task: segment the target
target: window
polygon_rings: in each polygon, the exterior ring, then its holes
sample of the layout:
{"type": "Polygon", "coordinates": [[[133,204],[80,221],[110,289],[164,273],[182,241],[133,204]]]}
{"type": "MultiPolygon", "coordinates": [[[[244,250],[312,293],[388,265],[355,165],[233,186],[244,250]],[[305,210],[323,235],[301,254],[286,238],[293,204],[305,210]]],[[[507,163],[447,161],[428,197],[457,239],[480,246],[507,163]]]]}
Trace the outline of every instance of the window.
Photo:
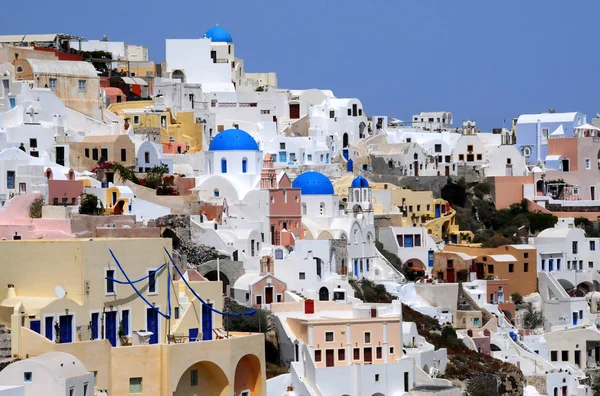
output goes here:
{"type": "Polygon", "coordinates": [[[360,348],[354,348],[353,351],[353,359],[356,360],[360,360],[360,348]]]}
{"type": "Polygon", "coordinates": [[[524,258],[527,259],[528,257],[528,253],[526,253],[528,252],[524,253],[524,258]]]}
{"type": "Polygon", "coordinates": [[[140,377],[134,377],[129,379],[129,392],[130,394],[134,393],[142,393],[142,378],[140,377]]]}
{"type": "Polygon", "coordinates": [[[562,361],[565,362],[563,361],[568,361],[569,359],[569,352],[568,350],[566,351],[562,351],[561,356],[562,361]]]}
{"type": "Polygon", "coordinates": [[[490,264],[489,266],[488,264],[488,272],[489,274],[493,274],[494,272],[494,266],[490,264]]]}
{"type": "Polygon", "coordinates": [[[459,154],[459,161],[464,161],[464,154],[459,154]]]}
{"type": "Polygon", "coordinates": [[[15,171],[7,171],[7,189],[15,189],[15,171]]]}
{"type": "Polygon", "coordinates": [[[106,270],[106,287],[105,294],[114,294],[115,292],[115,288],[114,286],[115,284],[113,280],[114,279],[115,271],[113,270],[106,270]]]}
{"type": "Polygon", "coordinates": [[[352,114],[352,109],[348,108],[347,112],[348,116],[351,116],[352,114]]]}
{"type": "Polygon", "coordinates": [[[299,275],[299,279],[301,280],[305,280],[305,274],[304,272],[300,272],[299,275]]]}
{"type": "Polygon", "coordinates": [[[242,173],[247,173],[247,162],[248,162],[246,158],[245,158],[243,159],[242,160],[242,173]]]}
{"type": "Polygon", "coordinates": [[[572,244],[572,252],[573,254],[577,254],[578,252],[578,243],[577,241],[573,241],[572,244]]]}
{"type": "Polygon", "coordinates": [[[30,383],[31,381],[32,383],[32,372],[24,372],[24,382],[30,383]]]}
{"type": "Polygon", "coordinates": [[[375,374],[375,382],[379,382],[379,378],[380,378],[379,374],[375,374]]]}
{"type": "Polygon", "coordinates": [[[37,148],[37,139],[35,138],[30,138],[29,140],[29,144],[30,148],[37,148]]]}
{"type": "Polygon", "coordinates": [[[595,251],[596,245],[595,241],[589,241],[590,252],[591,251],[595,251]]]}
{"type": "Polygon", "coordinates": [[[57,86],[57,79],[55,78],[49,78],[49,88],[52,90],[56,90],[57,86]]]}
{"type": "Polygon", "coordinates": [[[140,123],[140,119],[139,115],[134,115],[133,120],[134,125],[138,125],[140,123]]]}
{"type": "Polygon", "coordinates": [[[555,362],[558,361],[558,351],[551,351],[550,356],[551,354],[551,361],[555,362]]]}
{"type": "Polygon", "coordinates": [[[322,351],[320,350],[315,350],[315,361],[317,362],[321,362],[322,358],[322,351]]]}
{"type": "Polygon", "coordinates": [[[382,359],[382,347],[377,347],[376,350],[376,358],[378,359],[382,359]]]}
{"type": "Polygon", "coordinates": [[[527,272],[528,272],[528,263],[524,263],[524,270],[522,271],[527,272]]]}
{"type": "Polygon", "coordinates": [[[84,383],[84,387],[83,394],[85,396],[87,396],[88,383],[84,383]]]}
{"type": "Polygon", "coordinates": [[[127,152],[126,154],[127,150],[124,148],[122,148],[121,151],[121,162],[126,162],[127,160],[127,152]]]}
{"type": "Polygon", "coordinates": [[[157,293],[156,274],[156,270],[151,270],[153,271],[149,271],[148,276],[148,293],[157,293]]]}
{"type": "Polygon", "coordinates": [[[16,71],[18,73],[22,73],[23,71],[23,70],[22,66],[17,66],[16,71]]]}
{"type": "Polygon", "coordinates": [[[97,148],[93,148],[92,151],[92,159],[96,161],[98,160],[98,156],[99,152],[97,148]]]}
{"type": "Polygon", "coordinates": [[[89,148],[85,148],[84,154],[85,152],[85,157],[88,158],[90,157],[90,152],[89,148]]]}
{"type": "MultiPolygon", "coordinates": [[[[541,269],[544,270],[545,270],[545,259],[542,259],[541,262],[541,269]]],[[[569,266],[569,263],[568,264],[569,266]]]]}
{"type": "Polygon", "coordinates": [[[587,158],[585,160],[585,169],[587,170],[591,169],[591,159],[587,158]]]}
{"type": "Polygon", "coordinates": [[[409,376],[409,372],[404,372],[404,390],[405,392],[409,392],[409,388],[410,384],[409,381],[410,377],[409,376]]]}
{"type": "Polygon", "coordinates": [[[442,151],[442,145],[440,144],[435,144],[434,149],[435,152],[437,153],[441,153],[442,151]]]}
{"type": "Polygon", "coordinates": [[[583,310],[579,310],[579,319],[583,319],[583,310]]]}
{"type": "Polygon", "coordinates": [[[190,386],[197,386],[198,384],[198,370],[196,369],[190,371],[190,386]]]}
{"type": "Polygon", "coordinates": [[[474,155],[472,154],[467,154],[467,162],[473,162],[474,160],[474,155]]]}
{"type": "Polygon", "coordinates": [[[470,152],[474,151],[473,150],[473,145],[468,145],[467,147],[467,151],[470,152]]]}
{"type": "Polygon", "coordinates": [[[391,347],[389,348],[390,352],[388,353],[393,354],[394,354],[394,347],[391,347]]]}
{"type": "Polygon", "coordinates": [[[262,295],[257,295],[256,298],[256,305],[261,306],[262,304],[262,295]]]}
{"type": "Polygon", "coordinates": [[[214,189],[213,194],[214,192],[214,197],[219,197],[219,191],[218,189],[214,189]]]}
{"type": "Polygon", "coordinates": [[[481,161],[482,159],[482,154],[477,154],[476,158],[477,158],[478,161],[481,161]]]}
{"type": "Polygon", "coordinates": [[[365,332],[364,335],[364,340],[365,344],[370,344],[371,342],[371,333],[369,332],[365,332]]]}
{"type": "Polygon", "coordinates": [[[421,210],[421,205],[417,205],[417,212],[420,212],[421,210]]]}
{"type": "Polygon", "coordinates": [[[325,341],[328,342],[333,342],[334,340],[334,333],[332,332],[326,332],[325,335],[325,341]]]}
{"type": "Polygon", "coordinates": [[[283,142],[281,142],[280,145],[280,150],[285,150],[286,148],[286,144],[283,142]]]}
{"type": "Polygon", "coordinates": [[[542,140],[547,140],[548,138],[549,132],[549,128],[542,128],[542,140]]]}
{"type": "Polygon", "coordinates": [[[79,85],[79,91],[86,91],[86,80],[79,80],[78,87],[79,85]]]}
{"type": "Polygon", "coordinates": [[[514,265],[515,264],[511,263],[509,265],[509,271],[510,273],[514,272],[514,265]]]}
{"type": "Polygon", "coordinates": [[[222,158],[221,161],[221,173],[227,173],[227,160],[224,158],[222,158]]]}
{"type": "Polygon", "coordinates": [[[345,361],[345,349],[338,349],[338,361],[345,361]]]}
{"type": "Polygon", "coordinates": [[[588,266],[591,270],[593,267],[593,262],[591,261],[588,262],[588,266]]]}
{"type": "Polygon", "coordinates": [[[335,112],[334,110],[330,110],[329,115],[331,119],[335,118],[335,112]]]}
{"type": "Polygon", "coordinates": [[[310,161],[312,161],[312,154],[308,154],[307,156],[307,160],[310,161]]]}
{"type": "Polygon", "coordinates": [[[180,307],[174,307],[174,317],[175,319],[179,319],[180,317],[180,307]]]}

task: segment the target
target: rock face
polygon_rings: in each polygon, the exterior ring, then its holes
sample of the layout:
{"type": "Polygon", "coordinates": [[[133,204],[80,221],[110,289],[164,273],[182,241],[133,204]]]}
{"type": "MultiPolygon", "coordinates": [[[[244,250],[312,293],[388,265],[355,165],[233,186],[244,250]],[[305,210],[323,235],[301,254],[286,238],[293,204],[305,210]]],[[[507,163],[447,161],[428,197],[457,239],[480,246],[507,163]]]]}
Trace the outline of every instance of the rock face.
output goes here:
{"type": "Polygon", "coordinates": [[[231,258],[219,252],[215,248],[205,245],[197,245],[192,242],[190,236],[190,229],[189,216],[185,215],[172,215],[174,214],[156,218],[156,225],[162,229],[161,235],[166,238],[171,238],[173,241],[173,248],[176,252],[180,259],[185,255],[188,267],[195,268],[199,265],[218,258],[223,259],[231,258]]]}

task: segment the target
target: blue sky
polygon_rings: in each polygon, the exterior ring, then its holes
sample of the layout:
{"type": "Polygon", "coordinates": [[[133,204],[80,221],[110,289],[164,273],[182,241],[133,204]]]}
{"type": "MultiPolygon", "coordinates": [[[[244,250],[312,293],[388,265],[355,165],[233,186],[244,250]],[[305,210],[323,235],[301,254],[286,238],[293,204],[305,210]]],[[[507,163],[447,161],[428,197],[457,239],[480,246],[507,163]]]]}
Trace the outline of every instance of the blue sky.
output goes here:
{"type": "Polygon", "coordinates": [[[152,1],[129,0],[125,3],[63,0],[45,1],[33,0],[28,7],[36,11],[24,14],[18,2],[3,3],[2,15],[13,15],[2,19],[1,34],[65,32],[96,40],[107,34],[110,40],[146,45],[153,60],[159,61],[164,58],[164,38],[201,38],[206,30],[218,23],[232,34],[236,47],[236,55],[246,60],[246,71],[277,71],[280,87],[296,89],[311,88],[331,89],[339,97],[357,97],[362,101],[368,115],[389,115],[408,120],[414,112],[448,110],[453,112],[456,124],[467,118],[475,119],[483,130],[502,126],[502,122],[523,113],[540,112],[552,107],[558,111],[584,111],[590,120],[600,109],[597,103],[599,59],[597,46],[600,0],[509,0],[499,1],[477,0],[374,0],[368,1],[340,0],[173,1],[154,6],[152,1]]]}

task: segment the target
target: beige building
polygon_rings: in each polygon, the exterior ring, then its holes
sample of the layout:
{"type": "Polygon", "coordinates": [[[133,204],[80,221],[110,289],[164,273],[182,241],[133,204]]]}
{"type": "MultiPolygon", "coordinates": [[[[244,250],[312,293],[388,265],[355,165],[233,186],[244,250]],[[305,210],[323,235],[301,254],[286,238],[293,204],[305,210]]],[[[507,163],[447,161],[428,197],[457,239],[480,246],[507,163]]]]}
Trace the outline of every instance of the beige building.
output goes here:
{"type": "Polygon", "coordinates": [[[96,390],[107,390],[110,395],[137,393],[148,395],[186,395],[201,391],[211,395],[228,395],[235,394],[265,395],[264,335],[260,334],[224,334],[221,316],[210,309],[222,310],[221,282],[189,281],[189,285],[208,305],[201,304],[182,280],[173,281],[169,275],[174,269],[166,252],[171,253],[171,241],[163,238],[100,239],[5,241],[0,242],[0,277],[3,281],[0,287],[0,322],[11,327],[11,354],[23,359],[49,352],[67,352],[79,359],[87,370],[96,375],[96,390]],[[112,255],[112,251],[125,272],[121,271],[112,255]],[[126,276],[133,281],[133,285],[126,283],[126,276]]]}
{"type": "Polygon", "coordinates": [[[136,159],[135,146],[129,135],[107,135],[103,136],[84,136],[80,142],[70,142],[69,159],[75,170],[80,171],[88,170],[94,168],[101,158],[108,162],[116,162],[130,168],[136,166],[136,159]]]}
{"type": "Polygon", "coordinates": [[[37,88],[49,88],[63,101],[66,106],[96,119],[101,119],[102,113],[102,104],[100,88],[100,80],[96,70],[91,63],[80,61],[67,61],[17,58],[12,62],[15,69],[15,80],[31,81],[37,88]]]}

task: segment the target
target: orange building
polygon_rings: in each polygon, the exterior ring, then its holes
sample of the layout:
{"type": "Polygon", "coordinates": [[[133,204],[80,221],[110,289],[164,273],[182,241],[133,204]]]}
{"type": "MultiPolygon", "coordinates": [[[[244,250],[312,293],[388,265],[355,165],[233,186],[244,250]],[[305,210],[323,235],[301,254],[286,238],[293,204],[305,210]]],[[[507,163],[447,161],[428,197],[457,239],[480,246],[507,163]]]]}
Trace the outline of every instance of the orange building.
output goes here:
{"type": "Polygon", "coordinates": [[[511,291],[516,292],[522,295],[526,295],[537,291],[537,268],[536,261],[537,253],[535,248],[530,245],[507,245],[496,248],[481,248],[465,247],[458,245],[447,245],[444,250],[446,252],[461,252],[474,257],[470,272],[475,272],[477,279],[495,278],[509,280],[511,291]]]}

